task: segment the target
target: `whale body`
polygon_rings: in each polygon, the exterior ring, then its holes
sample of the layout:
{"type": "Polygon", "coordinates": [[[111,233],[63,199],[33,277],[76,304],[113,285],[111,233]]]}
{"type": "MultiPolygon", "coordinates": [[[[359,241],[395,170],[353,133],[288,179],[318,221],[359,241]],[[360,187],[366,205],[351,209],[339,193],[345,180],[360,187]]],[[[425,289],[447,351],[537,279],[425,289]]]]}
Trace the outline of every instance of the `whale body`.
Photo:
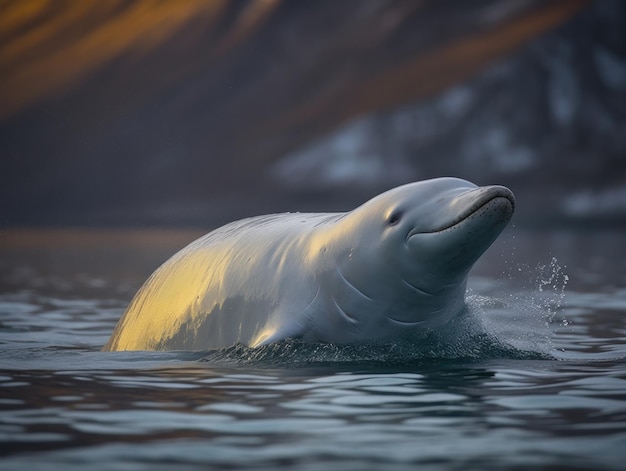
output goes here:
{"type": "Polygon", "coordinates": [[[205,350],[239,344],[256,347],[288,338],[298,338],[312,342],[350,343],[387,340],[413,331],[443,327],[464,309],[467,277],[472,266],[497,237],[511,219],[515,204],[513,193],[503,186],[479,187],[467,181],[455,178],[438,178],[403,185],[378,195],[352,211],[341,213],[290,213],[259,216],[230,223],[196,240],[175,254],[153,273],[133,298],[103,350],[205,350]]]}

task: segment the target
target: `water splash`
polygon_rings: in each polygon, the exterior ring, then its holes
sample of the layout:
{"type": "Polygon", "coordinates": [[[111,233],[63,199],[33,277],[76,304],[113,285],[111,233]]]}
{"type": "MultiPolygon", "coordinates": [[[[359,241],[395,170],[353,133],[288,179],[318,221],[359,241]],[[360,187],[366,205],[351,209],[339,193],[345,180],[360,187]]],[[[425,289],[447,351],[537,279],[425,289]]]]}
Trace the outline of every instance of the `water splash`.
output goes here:
{"type": "MultiPolygon", "coordinates": [[[[536,285],[539,292],[545,295],[540,297],[534,295],[533,300],[539,303],[546,311],[546,325],[553,323],[558,313],[563,309],[565,302],[565,289],[569,280],[569,276],[564,272],[565,266],[560,266],[554,256],[548,264],[541,264],[537,265],[536,285]]],[[[569,321],[562,319],[562,325],[569,325],[569,321]]]]}
{"type": "Polygon", "coordinates": [[[389,341],[347,345],[310,343],[297,339],[288,339],[272,344],[256,348],[250,348],[239,344],[229,347],[209,351],[201,361],[208,362],[214,365],[253,365],[257,367],[305,366],[332,365],[342,364],[349,365],[373,365],[398,366],[417,365],[442,361],[467,361],[491,359],[546,359],[544,353],[521,350],[502,342],[496,337],[486,332],[480,320],[474,314],[473,310],[468,308],[444,329],[435,331],[429,330],[389,341]]]}
{"type": "Polygon", "coordinates": [[[468,304],[485,325],[487,330],[504,343],[519,349],[553,355],[555,347],[553,341],[556,328],[572,325],[571,321],[560,317],[565,309],[566,294],[565,290],[570,277],[565,273],[566,267],[559,264],[556,257],[552,257],[548,263],[538,263],[534,268],[524,263],[510,263],[497,282],[492,282],[488,295],[480,295],[469,290],[468,295],[468,304]]]}

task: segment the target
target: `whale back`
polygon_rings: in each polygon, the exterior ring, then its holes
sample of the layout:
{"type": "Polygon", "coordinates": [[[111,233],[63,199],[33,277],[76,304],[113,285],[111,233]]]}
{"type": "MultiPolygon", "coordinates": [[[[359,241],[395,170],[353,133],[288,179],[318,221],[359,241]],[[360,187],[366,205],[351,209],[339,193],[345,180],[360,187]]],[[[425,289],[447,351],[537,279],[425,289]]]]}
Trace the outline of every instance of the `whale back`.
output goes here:
{"type": "Polygon", "coordinates": [[[308,270],[292,268],[312,264],[314,255],[309,249],[311,228],[329,223],[337,217],[333,214],[309,214],[287,213],[245,219],[224,226],[200,238],[178,252],[157,269],[148,279],[135,296],[120,320],[104,350],[198,350],[241,343],[248,345],[260,342],[286,321],[285,317],[293,313],[281,312],[289,305],[295,310],[311,301],[316,293],[316,286],[307,277],[308,270]]]}

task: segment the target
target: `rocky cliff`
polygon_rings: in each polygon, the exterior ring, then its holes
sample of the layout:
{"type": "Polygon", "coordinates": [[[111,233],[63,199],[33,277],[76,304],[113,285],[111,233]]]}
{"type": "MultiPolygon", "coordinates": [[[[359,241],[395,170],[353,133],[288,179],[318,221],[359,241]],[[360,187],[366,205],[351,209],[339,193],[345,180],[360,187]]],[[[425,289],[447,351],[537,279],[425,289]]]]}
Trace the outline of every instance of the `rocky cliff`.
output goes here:
{"type": "Polygon", "coordinates": [[[482,183],[508,183],[523,200],[520,209],[529,218],[624,218],[623,157],[624,153],[625,11],[621,1],[605,0],[593,4],[580,0],[526,1],[474,0],[468,2],[395,0],[290,2],[277,0],[160,2],[98,1],[23,2],[15,0],[0,5],[0,201],[0,224],[208,225],[248,214],[270,211],[344,209],[393,184],[440,175],[456,175],[482,183]]]}

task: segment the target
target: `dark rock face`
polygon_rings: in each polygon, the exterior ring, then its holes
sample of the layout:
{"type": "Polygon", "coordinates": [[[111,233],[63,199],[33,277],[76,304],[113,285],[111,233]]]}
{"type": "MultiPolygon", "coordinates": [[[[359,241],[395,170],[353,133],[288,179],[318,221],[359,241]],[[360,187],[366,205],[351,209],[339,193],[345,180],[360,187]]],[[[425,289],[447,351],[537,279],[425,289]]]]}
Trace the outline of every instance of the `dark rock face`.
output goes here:
{"type": "MultiPolygon", "coordinates": [[[[502,183],[521,181],[554,155],[591,149],[619,126],[617,96],[623,93],[620,33],[603,30],[625,18],[619,2],[583,11],[573,24],[558,33],[554,42],[539,43],[466,85],[462,85],[421,105],[365,118],[366,128],[361,144],[369,154],[354,154],[357,164],[340,165],[345,176],[334,193],[315,165],[288,167],[299,157],[279,159],[357,117],[424,99],[461,82],[529,40],[565,21],[588,2],[582,0],[526,1],[478,0],[464,2],[399,0],[290,2],[272,1],[228,2],[159,2],[148,8],[144,2],[50,2],[29,11],[20,0],[2,3],[0,29],[0,141],[2,171],[0,175],[1,225],[22,224],[208,224],[255,213],[285,209],[342,209],[393,183],[444,173],[482,180],[502,175],[502,183]],[[609,116],[601,134],[587,137],[576,129],[587,126],[580,118],[588,93],[597,93],[597,86],[606,89],[607,105],[587,112],[588,116],[609,116]],[[589,67],[579,63],[577,36],[606,46],[601,53],[589,53],[593,72],[588,80],[578,76],[589,67]],[[562,149],[542,120],[570,133],[569,147],[562,149]],[[341,183],[351,182],[367,167],[370,175],[359,188],[341,183]],[[505,119],[510,123],[501,130],[491,124],[505,119]],[[495,157],[513,148],[511,159],[495,157]],[[543,81],[551,76],[553,91],[543,81]]],[[[312,156],[322,168],[335,160],[312,156]]],[[[585,154],[570,161],[590,166],[585,154]]],[[[621,143],[613,143],[618,156],[621,143]]]]}
{"type": "Polygon", "coordinates": [[[385,181],[387,186],[411,180],[446,175],[461,176],[480,184],[501,183],[509,185],[518,195],[520,215],[525,220],[626,220],[626,3],[612,0],[599,2],[560,28],[529,43],[514,56],[498,62],[476,77],[433,98],[388,112],[371,115],[356,121],[279,162],[274,169],[274,175],[301,187],[325,184],[330,191],[338,187],[353,185],[368,187],[385,181]]]}

